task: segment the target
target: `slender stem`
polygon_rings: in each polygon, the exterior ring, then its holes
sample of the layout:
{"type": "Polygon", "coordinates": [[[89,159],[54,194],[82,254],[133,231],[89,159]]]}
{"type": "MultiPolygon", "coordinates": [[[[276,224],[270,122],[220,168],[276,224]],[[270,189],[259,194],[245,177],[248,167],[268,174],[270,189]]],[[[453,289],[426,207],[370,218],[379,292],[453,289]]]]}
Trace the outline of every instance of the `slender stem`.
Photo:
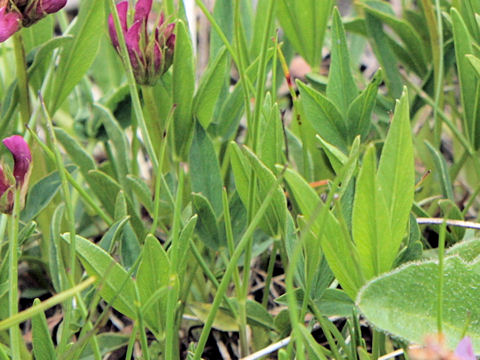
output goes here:
{"type": "Polygon", "coordinates": [[[260,61],[257,74],[257,92],[255,98],[254,118],[253,119],[254,123],[253,134],[253,144],[252,148],[255,154],[258,150],[260,135],[259,131],[260,129],[260,117],[263,106],[263,101],[265,94],[265,86],[267,59],[267,52],[269,37],[269,31],[271,27],[274,11],[275,0],[269,0],[266,19],[261,48],[260,57],[260,61]]]}
{"type": "Polygon", "coordinates": [[[236,62],[237,67],[242,85],[242,90],[244,94],[244,100],[245,114],[247,122],[247,126],[250,127],[252,124],[252,116],[250,106],[250,100],[251,96],[247,82],[248,77],[247,77],[245,68],[245,59],[242,53],[242,42],[241,31],[243,28],[241,24],[240,7],[240,1],[236,0],[235,4],[234,23],[235,46],[238,62],[236,62]]]}
{"type": "Polygon", "coordinates": [[[23,322],[39,313],[39,312],[44,311],[58,304],[63,302],[67,299],[72,297],[84,290],[91,285],[96,281],[96,277],[91,277],[83,282],[72,288],[53,296],[37,305],[35,305],[15,315],[4,320],[0,321],[0,331],[11,328],[23,322]]]}
{"type": "Polygon", "coordinates": [[[137,321],[140,339],[140,347],[141,345],[143,359],[148,360],[150,359],[149,353],[148,342],[146,337],[144,321],[143,317],[143,313],[141,307],[140,295],[137,286],[135,286],[136,305],[137,315],[137,321]]]}
{"type": "Polygon", "coordinates": [[[150,231],[154,235],[157,227],[160,211],[161,193],[160,193],[163,176],[163,165],[165,154],[166,147],[168,143],[167,138],[170,124],[173,118],[175,107],[173,107],[168,117],[166,122],[165,129],[162,129],[162,138],[158,140],[162,142],[160,143],[159,156],[159,165],[158,169],[156,173],[155,188],[154,211],[153,218],[153,222],[150,231]]]}
{"type": "Polygon", "coordinates": [[[277,241],[275,241],[270,255],[267,271],[267,276],[265,280],[264,290],[262,300],[262,304],[266,309],[268,305],[269,296],[270,292],[270,288],[273,276],[273,273],[275,265],[277,252],[277,241]]]}
{"type": "Polygon", "coordinates": [[[27,73],[25,51],[22,37],[20,32],[16,32],[13,36],[14,49],[16,65],[16,75],[18,84],[19,94],[19,102],[21,118],[23,124],[28,124],[31,114],[31,109],[29,92],[28,87],[28,77],[27,73]]]}
{"type": "MultiPolygon", "coordinates": [[[[18,230],[20,206],[20,190],[18,187],[14,192],[14,205],[12,214],[9,220],[9,260],[10,258],[9,267],[9,319],[17,315],[18,311],[18,234],[18,230]]],[[[10,340],[12,356],[13,359],[20,359],[20,331],[17,324],[10,328],[10,340]]]]}
{"type": "Polygon", "coordinates": [[[135,323],[131,332],[127,348],[125,360],[126,359],[130,360],[132,358],[134,346],[135,345],[137,329],[138,329],[138,325],[139,324],[135,323]]]}
{"type": "Polygon", "coordinates": [[[446,230],[447,222],[443,221],[440,229],[439,238],[438,250],[439,272],[437,302],[437,332],[442,335],[443,323],[443,299],[444,277],[444,262],[445,244],[446,230]]]}
{"type": "Polygon", "coordinates": [[[162,141],[163,136],[163,132],[166,126],[162,122],[157,104],[158,101],[155,98],[153,87],[144,85],[141,88],[144,104],[144,108],[148,116],[145,118],[147,126],[150,132],[156,153],[158,154],[160,145],[162,141]]]}
{"type": "MultiPolygon", "coordinates": [[[[227,192],[225,188],[223,188],[222,195],[222,199],[224,218],[226,238],[227,238],[228,255],[231,257],[233,253],[235,248],[233,232],[231,220],[231,216],[230,212],[227,192]]],[[[237,266],[235,268],[233,276],[236,290],[238,296],[241,289],[240,274],[237,266]]],[[[225,264],[228,264],[228,262],[226,260],[225,264]]]]}
{"type": "Polygon", "coordinates": [[[167,360],[173,360],[178,357],[178,335],[175,334],[177,327],[174,322],[175,322],[176,306],[176,301],[178,297],[178,286],[179,284],[176,275],[172,273],[169,280],[166,317],[166,323],[165,358],[167,360]]]}

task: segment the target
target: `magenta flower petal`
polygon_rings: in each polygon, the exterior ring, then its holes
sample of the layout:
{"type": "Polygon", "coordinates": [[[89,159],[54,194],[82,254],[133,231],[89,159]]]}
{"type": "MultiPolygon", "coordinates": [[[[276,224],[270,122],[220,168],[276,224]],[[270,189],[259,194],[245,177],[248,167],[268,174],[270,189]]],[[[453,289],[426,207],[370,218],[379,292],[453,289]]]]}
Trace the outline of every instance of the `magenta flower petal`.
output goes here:
{"type": "Polygon", "coordinates": [[[12,154],[14,159],[14,176],[17,182],[17,186],[22,186],[29,174],[30,167],[32,160],[31,152],[28,145],[25,141],[22,136],[14,135],[3,140],[3,143],[8,149],[12,154]]]}
{"type": "MultiPolygon", "coordinates": [[[[123,1],[117,5],[117,9],[119,16],[121,27],[124,34],[126,34],[127,30],[127,21],[128,5],[128,1],[123,1]]],[[[118,38],[113,17],[113,15],[110,15],[108,21],[110,37],[111,37],[112,43],[117,50],[119,46],[118,38]]]]}
{"type": "Polygon", "coordinates": [[[470,337],[466,336],[459,343],[455,351],[455,355],[461,359],[464,360],[476,360],[472,344],[470,337]]]}
{"type": "Polygon", "coordinates": [[[0,42],[4,42],[6,40],[16,32],[19,30],[20,26],[21,16],[19,13],[13,12],[6,13],[6,6],[0,8],[0,42]]]}
{"type": "Polygon", "coordinates": [[[135,9],[134,22],[140,21],[144,21],[145,25],[148,20],[149,15],[151,11],[152,5],[152,0],[139,0],[136,4],[135,9]]]}
{"type": "Polygon", "coordinates": [[[128,30],[125,39],[126,43],[129,53],[131,63],[134,70],[139,66],[139,61],[143,62],[142,60],[140,46],[140,34],[142,23],[140,22],[135,22],[128,30]]]}

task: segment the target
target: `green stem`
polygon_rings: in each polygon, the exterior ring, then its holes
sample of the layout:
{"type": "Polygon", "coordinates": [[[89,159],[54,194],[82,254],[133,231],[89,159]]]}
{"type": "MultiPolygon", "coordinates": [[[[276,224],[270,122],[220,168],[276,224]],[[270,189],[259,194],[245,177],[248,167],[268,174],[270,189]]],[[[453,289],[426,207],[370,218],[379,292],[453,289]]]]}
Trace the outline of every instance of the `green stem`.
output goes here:
{"type": "Polygon", "coordinates": [[[165,358],[167,360],[173,360],[178,357],[178,334],[175,334],[177,327],[175,323],[176,306],[176,302],[178,295],[178,287],[179,283],[176,274],[171,274],[169,279],[167,304],[166,315],[166,323],[165,358]]]}
{"type": "Polygon", "coordinates": [[[148,342],[146,337],[145,328],[142,310],[141,307],[141,303],[139,291],[137,286],[135,286],[135,291],[136,301],[135,301],[137,313],[137,321],[140,339],[140,344],[142,351],[143,359],[148,360],[150,359],[149,353],[148,342]]]}
{"type": "Polygon", "coordinates": [[[84,290],[88,287],[92,285],[96,281],[95,277],[91,277],[86,280],[73,288],[69,289],[51,297],[37,305],[35,305],[15,315],[4,320],[0,321],[0,331],[14,327],[38,314],[38,313],[46,310],[58,304],[63,302],[67,299],[72,297],[84,290]]]}
{"type": "Polygon", "coordinates": [[[377,359],[385,353],[385,334],[382,332],[378,330],[373,329],[372,350],[372,357],[373,359],[377,359]]]}
{"type": "Polygon", "coordinates": [[[267,271],[267,276],[265,280],[265,284],[264,289],[262,300],[262,305],[267,309],[270,291],[271,282],[272,282],[274,268],[275,266],[277,251],[277,241],[275,241],[273,246],[269,260],[267,271]]]}
{"type": "Polygon", "coordinates": [[[160,211],[161,193],[160,193],[163,176],[163,165],[165,154],[166,147],[168,143],[168,133],[171,121],[172,121],[175,107],[173,107],[169,115],[164,129],[161,130],[162,137],[159,139],[160,143],[159,156],[159,166],[156,174],[155,187],[154,211],[153,218],[153,222],[150,231],[154,235],[157,227],[159,216],[160,211]]]}
{"type": "Polygon", "coordinates": [[[28,87],[28,77],[26,65],[25,51],[22,37],[20,32],[16,32],[13,36],[14,49],[16,66],[16,75],[18,84],[19,94],[19,103],[21,118],[23,124],[28,124],[31,114],[31,109],[29,92],[28,87]]]}
{"type": "Polygon", "coordinates": [[[147,116],[145,117],[146,123],[152,137],[153,145],[156,152],[158,154],[160,145],[164,139],[163,133],[166,127],[163,123],[159,113],[159,111],[155,97],[153,87],[143,85],[141,88],[144,104],[144,109],[146,110],[147,116]]]}
{"type": "MultiPolygon", "coordinates": [[[[235,247],[234,240],[230,211],[229,207],[228,196],[225,188],[223,188],[222,194],[222,198],[223,210],[224,216],[225,230],[227,241],[228,254],[230,258],[234,252],[235,247]]],[[[241,289],[240,275],[237,267],[236,267],[233,274],[235,286],[237,293],[237,297],[241,289]]],[[[228,265],[229,260],[224,263],[228,265]]]]}
{"type": "Polygon", "coordinates": [[[437,301],[437,330],[439,334],[442,334],[443,326],[443,299],[444,277],[444,255],[445,249],[446,227],[446,223],[445,218],[440,228],[438,250],[439,272],[438,288],[437,301]]]}
{"type": "MultiPolygon", "coordinates": [[[[9,220],[9,260],[10,258],[9,267],[9,319],[11,319],[17,315],[18,311],[18,234],[18,230],[20,207],[20,189],[16,188],[14,194],[14,205],[12,214],[9,220]]],[[[15,359],[20,359],[20,330],[17,324],[10,328],[10,339],[12,358],[15,359]]]]}

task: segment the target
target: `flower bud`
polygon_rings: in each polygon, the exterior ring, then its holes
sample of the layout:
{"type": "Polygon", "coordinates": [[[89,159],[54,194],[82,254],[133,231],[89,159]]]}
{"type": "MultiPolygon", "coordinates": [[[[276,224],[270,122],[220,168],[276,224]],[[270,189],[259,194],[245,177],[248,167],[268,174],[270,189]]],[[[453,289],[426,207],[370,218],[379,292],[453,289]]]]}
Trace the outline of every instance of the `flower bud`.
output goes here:
{"type": "Polygon", "coordinates": [[[18,31],[20,27],[21,15],[15,12],[7,12],[6,6],[0,7],[0,42],[4,42],[6,40],[17,31],[18,31]]]}
{"type": "Polygon", "coordinates": [[[30,0],[22,12],[23,16],[23,25],[26,27],[32,25],[40,20],[49,14],[55,13],[61,9],[66,5],[67,0],[30,0]]]}
{"type": "Polygon", "coordinates": [[[14,160],[13,177],[7,168],[6,172],[3,166],[0,166],[0,212],[9,214],[12,212],[14,204],[14,191],[20,191],[20,208],[23,208],[31,171],[32,158],[30,150],[23,137],[16,135],[3,139],[3,143],[12,154],[14,160]]]}
{"type": "MultiPolygon", "coordinates": [[[[154,85],[158,78],[168,70],[172,63],[173,59],[173,53],[175,44],[174,23],[166,24],[164,20],[164,15],[161,14],[158,22],[153,29],[149,29],[148,24],[152,6],[152,0],[138,0],[135,7],[133,22],[129,28],[128,23],[128,12],[129,6],[127,1],[123,1],[117,5],[117,10],[119,15],[122,31],[124,35],[130,61],[137,83],[144,85],[154,85]]],[[[109,30],[112,43],[116,50],[120,53],[120,46],[112,15],[109,16],[109,30]]]]}

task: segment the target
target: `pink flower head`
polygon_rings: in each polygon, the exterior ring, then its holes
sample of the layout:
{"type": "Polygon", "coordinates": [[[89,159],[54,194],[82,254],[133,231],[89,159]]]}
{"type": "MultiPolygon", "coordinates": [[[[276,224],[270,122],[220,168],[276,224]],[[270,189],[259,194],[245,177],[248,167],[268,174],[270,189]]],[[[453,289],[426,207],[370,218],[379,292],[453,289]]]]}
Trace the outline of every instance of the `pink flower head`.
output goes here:
{"type": "Polygon", "coordinates": [[[0,0],[0,42],[3,42],[21,28],[21,26],[27,27],[36,23],[47,15],[58,11],[66,5],[67,0],[0,0]]]}
{"type": "Polygon", "coordinates": [[[32,156],[29,148],[23,137],[16,135],[3,139],[3,143],[12,154],[14,161],[13,177],[10,173],[5,174],[3,166],[0,166],[0,212],[11,213],[14,203],[13,191],[15,190],[20,191],[21,207],[23,207],[25,197],[28,186],[29,179],[31,171],[32,156]]]}
{"type": "Polygon", "coordinates": [[[464,360],[476,360],[472,344],[470,337],[466,336],[459,343],[455,351],[455,354],[459,359],[464,360]]]}
{"type": "MultiPolygon", "coordinates": [[[[129,6],[128,1],[123,1],[117,5],[117,9],[129,56],[129,59],[137,82],[142,85],[154,85],[157,79],[168,70],[173,60],[173,53],[175,44],[174,23],[166,24],[162,13],[158,22],[152,31],[149,27],[149,20],[152,8],[152,0],[138,0],[135,6],[135,11],[132,24],[128,27],[128,14],[129,6]]],[[[120,46],[117,33],[115,27],[113,16],[109,15],[109,31],[113,46],[120,52],[120,46]]]]}
{"type": "Polygon", "coordinates": [[[16,12],[7,12],[6,6],[0,7],[0,42],[4,42],[6,40],[17,31],[18,31],[20,27],[21,15],[16,12]]]}

